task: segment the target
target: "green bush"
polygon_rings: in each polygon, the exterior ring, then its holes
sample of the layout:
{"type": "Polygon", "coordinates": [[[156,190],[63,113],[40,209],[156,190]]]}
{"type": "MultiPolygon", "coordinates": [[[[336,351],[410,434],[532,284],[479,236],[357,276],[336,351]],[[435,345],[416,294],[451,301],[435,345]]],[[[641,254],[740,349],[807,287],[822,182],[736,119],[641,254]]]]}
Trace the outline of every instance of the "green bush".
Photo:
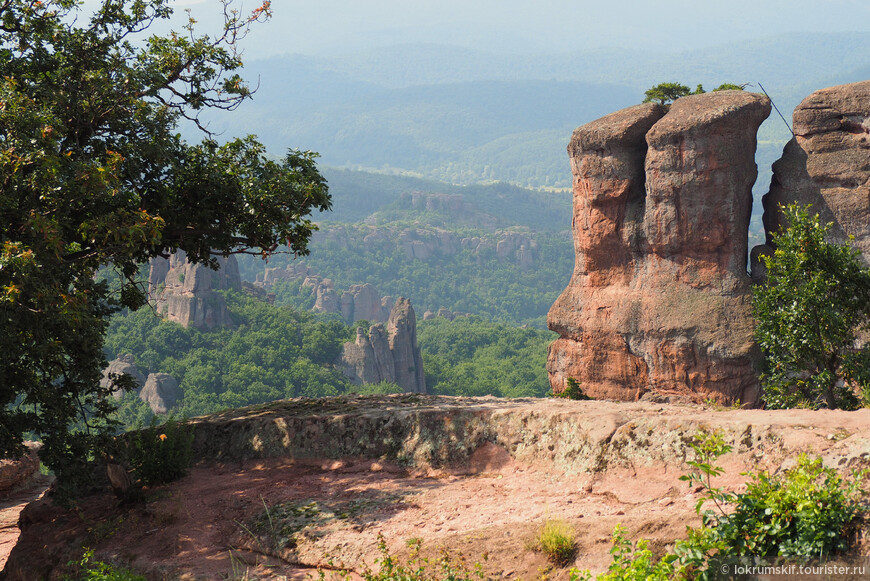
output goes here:
{"type": "Polygon", "coordinates": [[[187,424],[171,418],[162,425],[155,425],[153,418],[150,427],[129,434],[130,450],[130,465],[141,483],[148,486],[163,484],[174,481],[186,475],[192,460],[194,432],[187,424]]]}
{"type": "MultiPolygon", "coordinates": [[[[480,564],[469,566],[461,554],[451,555],[446,549],[442,549],[439,558],[432,560],[428,558],[420,557],[419,553],[422,543],[418,538],[409,543],[412,549],[411,557],[405,562],[388,552],[384,537],[379,534],[378,539],[378,548],[382,556],[375,561],[379,566],[379,570],[375,572],[367,567],[363,572],[362,577],[365,581],[469,581],[476,580],[481,581],[486,579],[480,564]]],[[[324,578],[322,571],[319,577],[324,578]]]]}
{"type": "Polygon", "coordinates": [[[762,376],[762,398],[768,408],[818,407],[855,409],[861,405],[854,392],[870,392],[870,349],[856,341],[870,317],[870,270],[864,266],[860,251],[845,244],[836,244],[828,240],[833,223],[823,224],[818,214],[810,215],[807,207],[793,204],[780,208],[790,227],[773,234],[774,254],[762,257],[767,271],[767,281],[753,289],[753,309],[756,320],[755,336],[764,355],[765,372],[762,376]]]}
{"type": "MultiPolygon", "coordinates": [[[[625,535],[625,529],[618,524],[613,533],[612,561],[607,571],[594,578],[598,581],[662,581],[685,578],[686,569],[675,554],[668,554],[660,558],[656,557],[648,547],[649,541],[642,539],[638,541],[635,547],[625,535]]],[[[574,581],[589,581],[593,578],[588,571],[579,571],[573,568],[569,574],[569,580],[574,581]]]]}
{"type": "Polygon", "coordinates": [[[556,397],[580,401],[591,400],[592,398],[586,395],[582,390],[578,381],[574,378],[569,377],[567,380],[567,386],[565,390],[559,393],[554,393],[553,396],[556,397]]]}
{"type": "MultiPolygon", "coordinates": [[[[618,525],[614,533],[613,561],[607,572],[598,576],[596,581],[688,579],[709,577],[711,562],[738,557],[787,558],[824,558],[849,549],[850,530],[864,509],[859,500],[867,471],[855,472],[852,479],[843,478],[833,469],[824,467],[822,461],[801,454],[796,466],[777,476],[764,472],[751,474],[745,493],[732,493],[712,485],[712,478],[724,472],[714,464],[719,457],[732,451],[721,434],[701,431],[690,445],[697,457],[687,463],[696,471],[679,478],[706,491],[695,509],[702,518],[702,527],[688,530],[688,540],[676,542],[675,550],[657,559],[647,547],[649,542],[640,539],[634,549],[624,535],[624,530],[618,525]],[[701,510],[706,502],[712,502],[716,509],[701,510]]],[[[592,579],[590,573],[571,570],[571,581],[592,579]]]]}
{"type": "Polygon", "coordinates": [[[144,576],[137,575],[125,569],[118,569],[111,565],[98,561],[91,562],[93,555],[93,550],[86,549],[81,559],[77,564],[74,562],[69,563],[70,566],[78,566],[78,573],[73,577],[66,576],[64,581],[146,581],[144,576]]]}
{"type": "Polygon", "coordinates": [[[867,471],[855,472],[851,480],[842,478],[834,469],[825,467],[820,459],[813,459],[802,453],[796,465],[779,476],[764,472],[752,474],[745,493],[726,493],[709,485],[709,476],[720,474],[722,470],[711,464],[718,456],[730,451],[730,446],[724,445],[720,434],[701,433],[692,446],[700,460],[689,463],[702,471],[681,479],[702,484],[707,491],[707,497],[716,504],[717,510],[702,511],[700,501],[697,508],[705,528],[712,529],[709,537],[719,556],[808,557],[825,557],[848,549],[849,527],[864,508],[859,501],[867,471]],[[722,505],[726,501],[734,506],[733,512],[726,512],[722,505]]]}

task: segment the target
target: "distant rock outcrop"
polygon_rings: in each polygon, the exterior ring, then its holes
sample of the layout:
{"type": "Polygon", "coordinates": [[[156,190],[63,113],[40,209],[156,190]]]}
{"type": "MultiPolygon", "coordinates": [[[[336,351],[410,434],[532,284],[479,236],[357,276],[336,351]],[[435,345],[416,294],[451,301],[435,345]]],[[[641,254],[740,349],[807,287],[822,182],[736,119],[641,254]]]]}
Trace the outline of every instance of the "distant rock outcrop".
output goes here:
{"type": "Polygon", "coordinates": [[[811,204],[823,222],[834,222],[830,237],[837,243],[849,243],[862,252],[866,263],[870,265],[870,80],[819,90],[808,97],[794,110],[793,123],[794,137],[784,148],[783,156],[773,165],[773,176],[769,192],[763,198],[764,214],[763,218],[767,237],[767,245],[753,249],[753,270],[760,271],[755,256],[772,250],[771,233],[776,232],[786,223],[778,205],[797,202],[803,205],[811,204]]]}
{"type": "Polygon", "coordinates": [[[361,384],[388,382],[395,383],[407,392],[416,393],[427,393],[421,353],[417,343],[416,330],[416,317],[409,300],[404,298],[399,298],[393,307],[385,328],[381,323],[373,324],[367,332],[359,327],[355,342],[345,343],[336,365],[353,383],[361,384]]]}
{"type": "Polygon", "coordinates": [[[460,237],[453,231],[433,226],[421,226],[410,228],[396,228],[392,226],[371,226],[367,225],[345,226],[326,227],[315,233],[312,239],[312,246],[322,245],[337,249],[357,250],[361,247],[391,247],[400,249],[407,259],[427,261],[439,257],[449,257],[466,250],[476,255],[492,251],[500,261],[517,263],[524,268],[532,266],[538,255],[538,244],[532,232],[524,228],[516,227],[498,230],[479,236],[460,237]]]}
{"type": "Polygon", "coordinates": [[[770,114],[770,103],[764,96],[742,91],[721,91],[678,99],[668,111],[656,104],[645,104],[620,111],[576,129],[568,149],[574,176],[574,216],[575,270],[570,283],[549,312],[548,325],[561,336],[549,347],[548,370],[553,390],[562,391],[571,377],[578,380],[587,394],[597,398],[636,399],[648,392],[683,395],[695,399],[754,402],[758,395],[758,381],[754,363],[757,357],[752,335],[750,280],[746,272],[747,235],[752,201],[751,189],[757,173],[754,158],[758,125],[770,114]]]}
{"type": "Polygon", "coordinates": [[[284,268],[267,268],[262,274],[258,274],[255,284],[259,288],[268,289],[278,281],[292,281],[302,279],[301,287],[310,289],[315,298],[312,311],[324,313],[339,313],[348,325],[361,320],[372,322],[387,322],[394,300],[392,296],[382,296],[372,284],[353,285],[346,291],[337,291],[332,280],[315,275],[304,263],[293,263],[284,268]]]}
{"type": "Polygon", "coordinates": [[[165,414],[173,407],[182,396],[182,394],[177,382],[173,376],[166,373],[152,373],[148,377],[143,388],[139,391],[139,398],[148,404],[154,414],[165,414]]]}
{"type": "MultiPolygon", "coordinates": [[[[165,414],[182,398],[182,392],[178,383],[172,375],[165,373],[151,373],[146,376],[135,364],[135,357],[131,354],[122,354],[116,359],[109,363],[108,367],[104,370],[101,385],[108,387],[111,374],[126,374],[132,377],[137,386],[136,392],[141,400],[148,404],[155,414],[165,414]]],[[[123,394],[119,391],[115,391],[112,396],[118,400],[123,394]]]]}
{"type": "MultiPolygon", "coordinates": [[[[111,375],[130,375],[136,384],[138,389],[145,385],[146,380],[146,376],[136,365],[134,355],[128,353],[119,355],[115,360],[111,361],[103,372],[103,377],[100,382],[100,385],[105,388],[111,387],[111,375]]],[[[123,394],[121,390],[115,390],[112,395],[116,400],[121,398],[123,394]]]]}
{"type": "Polygon", "coordinates": [[[495,229],[500,221],[495,217],[484,212],[472,203],[465,200],[464,196],[460,194],[451,194],[415,191],[401,194],[397,205],[401,207],[419,211],[436,212],[449,217],[454,224],[495,229]]]}
{"type": "Polygon", "coordinates": [[[242,286],[236,259],[231,255],[225,258],[216,256],[221,269],[215,271],[204,265],[188,263],[184,251],[177,251],[169,259],[157,258],[152,259],[149,278],[149,291],[159,314],[186,327],[191,326],[202,329],[232,326],[224,298],[215,290],[241,290],[242,286]]]}
{"type": "Polygon", "coordinates": [[[341,315],[349,324],[363,319],[371,322],[381,322],[389,319],[393,300],[391,296],[381,297],[375,287],[367,283],[362,285],[352,285],[348,290],[341,294],[341,315]]]}

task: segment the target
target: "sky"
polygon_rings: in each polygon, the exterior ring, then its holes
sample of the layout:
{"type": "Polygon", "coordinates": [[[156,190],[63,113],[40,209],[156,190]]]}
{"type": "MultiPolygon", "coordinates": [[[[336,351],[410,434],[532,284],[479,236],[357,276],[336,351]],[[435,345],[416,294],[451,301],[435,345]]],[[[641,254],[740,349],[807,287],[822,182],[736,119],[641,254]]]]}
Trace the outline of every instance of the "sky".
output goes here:
{"type": "MultiPolygon", "coordinates": [[[[560,53],[587,49],[616,47],[674,51],[796,32],[870,31],[870,2],[863,0],[670,0],[661,3],[647,0],[537,0],[379,0],[272,0],[273,20],[259,25],[244,42],[247,58],[261,58],[278,54],[334,55],[389,45],[418,42],[456,45],[495,52],[560,53]]],[[[202,32],[214,31],[220,24],[221,0],[174,0],[180,23],[186,8],[191,10],[202,32]]],[[[256,0],[235,0],[233,5],[244,15],[260,5],[256,0]]],[[[96,5],[99,0],[84,0],[85,11],[96,5]]]]}

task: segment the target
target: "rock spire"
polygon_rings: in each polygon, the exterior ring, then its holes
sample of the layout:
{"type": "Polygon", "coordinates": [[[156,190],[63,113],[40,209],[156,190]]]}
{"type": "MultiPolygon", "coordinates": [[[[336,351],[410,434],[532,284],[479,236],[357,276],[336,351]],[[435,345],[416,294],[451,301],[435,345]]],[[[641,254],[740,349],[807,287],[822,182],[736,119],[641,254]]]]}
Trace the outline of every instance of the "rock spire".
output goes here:
{"type": "Polygon", "coordinates": [[[770,112],[770,102],[763,96],[743,91],[721,91],[678,99],[669,110],[653,103],[622,110],[576,129],[568,148],[574,180],[573,228],[576,259],[572,280],[548,313],[548,326],[561,335],[550,347],[547,366],[552,389],[562,391],[571,377],[578,380],[587,394],[597,398],[638,399],[649,392],[725,401],[755,402],[759,394],[755,366],[757,351],[752,338],[750,279],[746,271],[747,237],[752,201],[751,189],[757,174],[754,158],[757,128],[770,112]]]}
{"type": "Polygon", "coordinates": [[[357,329],[356,341],[345,343],[335,365],[353,382],[359,384],[387,382],[395,383],[406,392],[417,393],[427,393],[421,353],[417,344],[416,329],[416,316],[409,300],[405,298],[399,298],[394,304],[385,327],[383,323],[377,323],[371,326],[367,332],[361,328],[357,329]]]}

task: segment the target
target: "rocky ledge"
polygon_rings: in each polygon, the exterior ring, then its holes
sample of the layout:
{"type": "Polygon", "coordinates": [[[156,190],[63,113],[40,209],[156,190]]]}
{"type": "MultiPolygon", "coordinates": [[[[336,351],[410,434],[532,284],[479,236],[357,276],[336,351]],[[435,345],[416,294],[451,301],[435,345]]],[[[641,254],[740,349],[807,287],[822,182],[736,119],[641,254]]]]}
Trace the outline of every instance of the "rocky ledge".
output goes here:
{"type": "Polygon", "coordinates": [[[378,533],[385,535],[393,551],[402,551],[406,538],[423,538],[429,547],[448,546],[474,558],[488,552],[487,574],[503,578],[533,578],[547,563],[527,545],[546,518],[568,519],[578,531],[579,552],[571,565],[601,570],[609,561],[610,533],[618,522],[626,526],[630,536],[650,538],[659,549],[685,534],[686,524],[698,524],[694,509],[699,492],[678,481],[693,453],[688,445],[699,430],[720,430],[734,450],[719,461],[726,471],[714,484],[738,488],[748,469],[778,471],[793,464],[800,453],[811,453],[842,472],[870,465],[870,411],[738,410],[647,402],[536,400],[531,399],[453,398],[408,394],[282,401],[193,420],[197,465],[189,476],[168,487],[147,492],[149,504],[142,507],[120,507],[109,493],[84,499],[75,512],[62,511],[43,500],[30,504],[21,515],[22,535],[4,570],[8,580],[52,578],[87,545],[101,559],[130,566],[154,579],[215,579],[241,568],[253,578],[302,578],[314,568],[345,564],[355,569],[377,557],[378,533]],[[267,525],[273,520],[290,532],[278,539],[267,525]]]}

